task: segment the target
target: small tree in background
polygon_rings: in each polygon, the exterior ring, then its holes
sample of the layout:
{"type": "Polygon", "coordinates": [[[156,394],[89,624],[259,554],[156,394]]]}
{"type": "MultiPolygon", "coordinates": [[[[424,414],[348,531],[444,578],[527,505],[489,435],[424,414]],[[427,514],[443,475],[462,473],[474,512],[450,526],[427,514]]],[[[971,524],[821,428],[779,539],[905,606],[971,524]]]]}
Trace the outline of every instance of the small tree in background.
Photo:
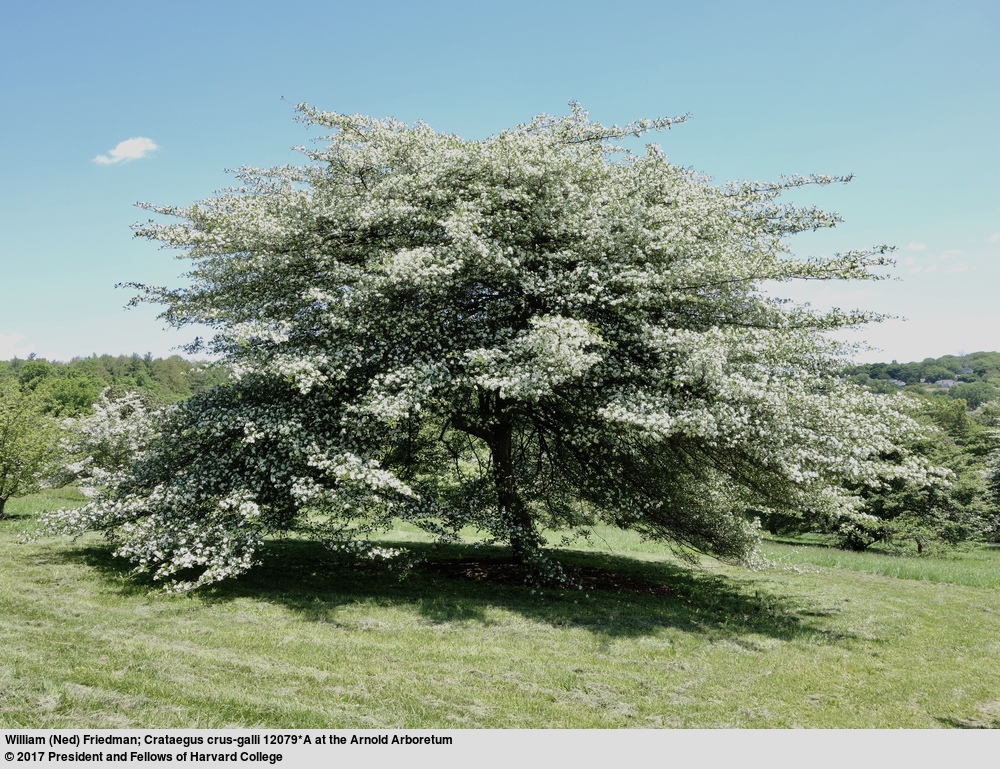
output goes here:
{"type": "Polygon", "coordinates": [[[4,518],[5,505],[10,498],[36,492],[43,482],[57,467],[57,427],[54,420],[42,413],[42,406],[38,398],[32,393],[23,391],[14,379],[0,377],[0,519],[4,518]]]}
{"type": "Polygon", "coordinates": [[[60,482],[78,484],[85,495],[94,497],[99,490],[116,484],[121,481],[125,471],[140,459],[153,435],[154,397],[151,392],[110,387],[104,389],[92,407],[93,412],[90,416],[64,420],[61,424],[63,432],[62,449],[69,461],[63,465],[60,482]]]}
{"type": "MultiPolygon", "coordinates": [[[[913,413],[924,426],[923,434],[910,442],[907,448],[911,455],[923,457],[936,470],[920,482],[900,477],[861,492],[864,500],[863,514],[838,526],[842,545],[848,549],[863,550],[880,541],[898,547],[915,546],[918,553],[923,553],[931,546],[982,540],[994,531],[997,521],[996,506],[989,500],[988,483],[989,452],[995,440],[993,431],[970,416],[963,401],[923,396],[910,396],[914,405],[913,413]]],[[[896,452],[895,457],[900,459],[905,455],[896,452]]]]}
{"type": "Polygon", "coordinates": [[[165,420],[146,454],[103,499],[50,519],[57,530],[104,530],[123,554],[165,579],[196,568],[195,586],[244,571],[265,535],[300,528],[330,539],[362,535],[402,517],[444,537],[472,524],[511,546],[516,558],[546,572],[541,529],[585,527],[601,521],[737,562],[752,559],[758,538],[744,511],[777,509],[839,517],[852,515],[860,503],[845,487],[878,483],[883,476],[920,478],[924,463],[883,461],[916,427],[891,398],[875,396],[834,376],[843,363],[823,332],[871,320],[861,312],[814,312],[769,298],[759,290],[763,281],[872,279],[872,268],[888,264],[885,247],[822,258],[795,258],[785,244],[788,235],[836,224],[837,215],[779,203],[784,190],[839,180],[820,176],[716,187],[702,176],[670,164],[657,145],[635,156],[616,143],[679,122],[670,118],[605,128],[576,106],[566,118],[541,117],[483,141],[468,141],[427,127],[300,108],[302,121],[331,131],[328,146],[306,152],[308,166],[239,171],[241,187],[187,208],[148,207],[180,222],[141,224],[137,234],[183,250],[193,264],[187,288],[140,287],[142,300],[164,304],[169,323],[206,323],[218,332],[206,345],[232,367],[236,381],[185,401],[165,420]]]}
{"type": "Polygon", "coordinates": [[[988,428],[988,436],[990,440],[990,449],[985,462],[984,480],[986,487],[986,500],[992,514],[992,525],[986,536],[993,542],[1000,542],[1000,401],[993,401],[980,407],[976,415],[978,422],[988,428]]]}

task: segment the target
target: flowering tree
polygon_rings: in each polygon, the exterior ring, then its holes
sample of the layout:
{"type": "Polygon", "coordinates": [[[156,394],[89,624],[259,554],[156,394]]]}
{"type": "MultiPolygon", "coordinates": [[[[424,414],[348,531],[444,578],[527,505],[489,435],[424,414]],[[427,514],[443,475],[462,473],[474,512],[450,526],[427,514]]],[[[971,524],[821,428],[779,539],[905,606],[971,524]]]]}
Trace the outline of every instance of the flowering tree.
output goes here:
{"type": "Polygon", "coordinates": [[[111,487],[122,481],[125,472],[140,458],[154,433],[152,399],[151,395],[142,391],[108,387],[101,392],[90,416],[67,419],[62,422],[63,437],[62,448],[69,461],[63,468],[60,482],[78,484],[85,495],[94,497],[101,488],[111,487]]]}
{"type": "Polygon", "coordinates": [[[518,559],[542,563],[540,529],[584,527],[599,520],[737,561],[752,557],[757,539],[745,510],[791,509],[834,517],[853,515],[858,500],[844,489],[924,472],[918,462],[881,461],[915,425],[888,399],[836,379],[837,351],[821,332],[871,320],[864,313],[815,312],[766,297],[763,281],[873,278],[872,268],[888,263],[885,247],[822,258],[796,258],[785,244],[788,235],[836,224],[836,215],[778,202],[788,188],[844,180],[814,177],[716,187],[703,177],[670,164],[657,145],[636,156],[615,143],[678,123],[670,118],[605,128],[575,105],[565,118],[543,116],[483,141],[468,141],[418,125],[324,112],[302,105],[299,120],[331,131],[324,147],[305,150],[306,166],[240,170],[241,187],[187,208],[145,206],[180,221],[137,225],[138,235],[181,249],[193,265],[184,289],[141,286],[139,300],[161,303],[171,324],[204,323],[218,333],[191,346],[223,356],[235,373],[235,382],[191,399],[168,418],[146,455],[106,498],[55,521],[63,530],[104,529],[126,554],[164,578],[195,566],[197,585],[247,569],[263,536],[276,531],[322,526],[322,537],[353,535],[403,517],[443,536],[471,523],[510,545],[518,559]]]}

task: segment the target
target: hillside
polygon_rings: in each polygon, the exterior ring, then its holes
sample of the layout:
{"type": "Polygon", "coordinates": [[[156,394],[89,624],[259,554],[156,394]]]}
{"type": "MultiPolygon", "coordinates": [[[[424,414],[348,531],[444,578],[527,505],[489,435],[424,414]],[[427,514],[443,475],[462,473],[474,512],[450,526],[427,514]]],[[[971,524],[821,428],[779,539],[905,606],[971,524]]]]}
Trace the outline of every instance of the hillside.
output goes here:
{"type": "Polygon", "coordinates": [[[1000,352],[981,351],[962,355],[948,355],[937,358],[926,358],[921,361],[865,364],[849,367],[845,373],[854,381],[878,392],[894,392],[903,389],[931,394],[938,394],[966,401],[967,407],[972,410],[989,401],[1000,399],[1000,352]]]}

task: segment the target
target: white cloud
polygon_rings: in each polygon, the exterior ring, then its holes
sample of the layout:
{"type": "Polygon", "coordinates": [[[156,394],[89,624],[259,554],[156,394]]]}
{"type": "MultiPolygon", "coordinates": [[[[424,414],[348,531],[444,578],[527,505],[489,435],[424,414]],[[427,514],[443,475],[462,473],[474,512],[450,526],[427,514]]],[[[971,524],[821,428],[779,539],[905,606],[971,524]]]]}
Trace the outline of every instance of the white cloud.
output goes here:
{"type": "Polygon", "coordinates": [[[159,147],[153,140],[146,137],[134,137],[121,142],[112,149],[108,155],[100,155],[94,158],[95,163],[106,165],[143,158],[159,147]]]}
{"type": "Polygon", "coordinates": [[[949,259],[959,255],[963,253],[961,249],[952,249],[943,251],[940,254],[943,259],[949,259]]]}
{"type": "Polygon", "coordinates": [[[927,272],[936,272],[939,266],[935,265],[929,265],[926,269],[927,272]]]}
{"type": "Polygon", "coordinates": [[[34,345],[21,345],[22,342],[25,338],[23,334],[13,332],[7,335],[0,334],[0,360],[6,360],[15,357],[26,357],[36,350],[34,345]]]}
{"type": "Polygon", "coordinates": [[[968,270],[969,268],[967,264],[961,263],[963,264],[955,264],[949,267],[947,271],[950,273],[964,272],[968,270]]]}
{"type": "Polygon", "coordinates": [[[903,259],[903,264],[906,266],[912,266],[912,265],[916,264],[916,259],[913,257],[906,257],[908,258],[903,259]]]}
{"type": "Polygon", "coordinates": [[[995,232],[990,238],[990,242],[1000,242],[1000,232],[995,232]]]}
{"type": "Polygon", "coordinates": [[[927,244],[915,242],[910,242],[905,248],[905,250],[912,251],[920,251],[925,250],[929,247],[927,244]]]}

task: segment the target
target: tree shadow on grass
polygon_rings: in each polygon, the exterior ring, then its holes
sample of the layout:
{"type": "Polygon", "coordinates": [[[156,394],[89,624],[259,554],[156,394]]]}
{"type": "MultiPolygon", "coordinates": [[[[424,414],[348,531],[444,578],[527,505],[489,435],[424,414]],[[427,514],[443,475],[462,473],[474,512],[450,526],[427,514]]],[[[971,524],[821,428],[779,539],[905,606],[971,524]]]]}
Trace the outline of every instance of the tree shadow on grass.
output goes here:
{"type": "Polygon", "coordinates": [[[800,547],[807,547],[820,549],[843,550],[832,538],[820,540],[822,539],[805,538],[795,535],[769,534],[765,535],[764,542],[800,547]]]}
{"type": "MultiPolygon", "coordinates": [[[[467,545],[440,545],[406,542],[383,542],[384,547],[404,547],[421,560],[404,575],[369,563],[350,563],[335,557],[318,542],[287,539],[269,542],[261,554],[261,563],[239,578],[203,588],[191,594],[206,605],[249,598],[283,606],[314,622],[336,621],[337,608],[355,603],[411,607],[431,623],[492,623],[489,611],[498,607],[553,626],[580,628],[608,638],[644,636],[668,627],[703,634],[714,640],[731,640],[754,634],[787,641],[802,637],[815,641],[844,642],[845,636],[822,628],[814,621],[830,613],[702,569],[599,553],[555,550],[554,555],[583,588],[543,588],[527,586],[504,548],[467,545]]],[[[60,558],[79,561],[96,570],[124,596],[147,595],[161,587],[147,575],[134,575],[128,562],[113,557],[109,547],[94,545],[62,550],[60,558]]]]}
{"type": "Polygon", "coordinates": [[[990,719],[969,718],[965,719],[953,717],[935,717],[935,720],[943,726],[948,728],[963,729],[995,729],[1000,728],[1000,719],[990,719]]]}

